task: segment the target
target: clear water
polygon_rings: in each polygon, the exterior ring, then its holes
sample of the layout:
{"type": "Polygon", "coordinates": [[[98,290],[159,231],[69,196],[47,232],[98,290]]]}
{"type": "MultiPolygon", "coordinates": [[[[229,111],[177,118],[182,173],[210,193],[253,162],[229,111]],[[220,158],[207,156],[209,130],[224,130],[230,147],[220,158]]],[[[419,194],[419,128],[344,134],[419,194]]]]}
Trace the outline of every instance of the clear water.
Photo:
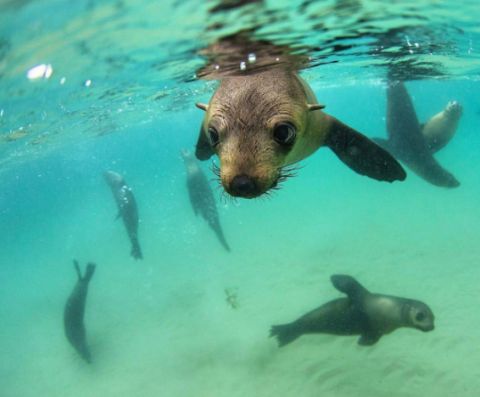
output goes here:
{"type": "MultiPolygon", "coordinates": [[[[480,247],[479,172],[478,154],[480,45],[479,10],[477,1],[325,1],[258,2],[219,11],[218,2],[172,1],[3,1],[0,5],[0,345],[0,394],[5,397],[50,396],[319,396],[477,396],[480,385],[479,369],[480,319],[477,312],[480,247]],[[194,144],[203,114],[193,104],[208,101],[217,83],[194,78],[205,59],[197,52],[223,36],[247,29],[255,29],[255,37],[294,47],[294,53],[311,56],[311,65],[301,72],[331,114],[369,136],[385,136],[385,75],[393,64],[406,78],[420,120],[426,120],[455,98],[463,105],[464,113],[453,141],[435,157],[462,182],[460,188],[449,190],[431,186],[410,172],[405,183],[383,184],[355,175],[324,148],[303,162],[297,177],[286,181],[284,188],[267,199],[230,201],[216,191],[221,222],[233,252],[225,253],[203,219],[194,216],[189,202],[180,150],[194,144]],[[372,291],[420,299],[430,304],[436,316],[436,329],[429,334],[401,328],[372,347],[357,346],[355,337],[308,335],[281,349],[267,336],[271,325],[292,321],[303,313],[341,295],[328,282],[332,273],[352,274],[372,291]],[[85,320],[94,363],[90,366],[81,360],[65,339],[62,322],[63,308],[75,282],[71,258],[98,263],[89,293],[85,320]],[[123,174],[137,197],[141,219],[140,239],[146,259],[135,262],[129,255],[129,244],[122,224],[114,221],[116,208],[101,172],[111,168],[123,174]],[[28,71],[39,64],[51,65],[41,78],[28,79],[28,71]],[[232,308],[226,300],[226,288],[237,294],[238,308],[232,308]]],[[[201,166],[213,177],[208,163],[201,166]]]]}

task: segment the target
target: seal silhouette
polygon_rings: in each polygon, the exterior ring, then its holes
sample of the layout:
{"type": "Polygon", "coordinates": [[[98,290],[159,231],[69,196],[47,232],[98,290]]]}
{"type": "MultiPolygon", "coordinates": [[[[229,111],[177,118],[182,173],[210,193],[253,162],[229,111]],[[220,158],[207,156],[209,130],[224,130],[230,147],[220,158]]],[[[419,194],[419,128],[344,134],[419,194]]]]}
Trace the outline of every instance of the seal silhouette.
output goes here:
{"type": "Polygon", "coordinates": [[[85,273],[83,277],[78,263],[75,259],[73,262],[78,278],[75,286],[66,303],[64,310],[64,326],[65,334],[69,342],[83,359],[87,362],[91,364],[91,355],[86,340],[86,334],[84,320],[85,307],[89,283],[94,273],[96,265],[92,263],[87,264],[85,273]]]}
{"type": "Polygon", "coordinates": [[[374,141],[390,152],[395,158],[402,162],[416,174],[431,184],[442,187],[451,188],[457,187],[461,184],[453,175],[442,167],[436,160],[432,154],[444,147],[453,136],[456,130],[461,114],[461,108],[458,103],[452,103],[442,112],[436,115],[423,126],[419,123],[413,103],[402,81],[389,81],[387,89],[387,129],[388,139],[374,138],[374,141]]]}
{"type": "Polygon", "coordinates": [[[199,166],[197,161],[194,157],[193,154],[186,150],[182,150],[181,155],[185,165],[187,173],[187,186],[191,205],[196,215],[200,214],[205,220],[216,235],[221,244],[226,251],[230,251],[230,247],[225,238],[220,222],[214,196],[209,183],[205,175],[199,166]]]}
{"type": "Polygon", "coordinates": [[[379,294],[371,293],[352,277],[347,275],[333,275],[330,280],[336,289],[346,294],[346,298],[335,299],[307,313],[292,323],[272,326],[270,336],[275,336],[280,347],[292,342],[303,334],[322,333],[337,335],[361,335],[357,342],[361,345],[373,345],[384,335],[390,333],[399,328],[404,327],[414,328],[426,332],[434,329],[434,315],[430,308],[421,301],[379,294]]]}
{"type": "Polygon", "coordinates": [[[121,217],[125,226],[128,235],[131,242],[131,256],[136,259],[143,259],[142,253],[138,239],[138,225],[139,221],[137,204],[131,188],[126,183],[121,175],[112,171],[105,171],[104,176],[106,181],[110,187],[114,196],[118,209],[117,219],[121,217]]]}
{"type": "Polygon", "coordinates": [[[208,104],[197,103],[197,107],[204,110],[205,114],[196,146],[196,155],[199,160],[206,160],[216,153],[220,160],[220,176],[223,187],[230,195],[245,198],[255,198],[265,193],[291,174],[289,167],[311,155],[321,147],[329,147],[339,159],[356,172],[374,179],[391,182],[405,179],[406,174],[402,167],[392,155],[363,135],[321,110],[325,107],[318,103],[314,94],[308,85],[294,70],[278,67],[258,70],[251,74],[227,76],[221,79],[219,86],[208,104]]]}

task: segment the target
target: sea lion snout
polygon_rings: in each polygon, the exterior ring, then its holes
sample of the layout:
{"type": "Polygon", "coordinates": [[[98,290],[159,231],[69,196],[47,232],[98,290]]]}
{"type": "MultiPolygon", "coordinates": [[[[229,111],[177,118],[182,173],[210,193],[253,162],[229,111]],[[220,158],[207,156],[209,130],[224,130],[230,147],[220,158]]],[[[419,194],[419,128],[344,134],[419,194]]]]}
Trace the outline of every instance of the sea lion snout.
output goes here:
{"type": "Polygon", "coordinates": [[[260,151],[258,149],[256,151],[232,141],[228,146],[226,145],[219,153],[220,160],[219,175],[223,186],[227,193],[235,197],[247,198],[249,199],[259,197],[277,185],[280,174],[277,164],[277,159],[271,154],[274,152],[267,149],[260,151]]]}
{"type": "Polygon", "coordinates": [[[463,109],[462,105],[457,101],[450,101],[447,105],[446,109],[445,110],[447,114],[451,117],[458,118],[458,119],[462,116],[463,109]]]}
{"type": "Polygon", "coordinates": [[[259,186],[255,179],[245,174],[241,174],[234,177],[230,182],[227,190],[231,195],[236,196],[248,198],[252,198],[258,196],[263,192],[259,188],[259,186]]]}

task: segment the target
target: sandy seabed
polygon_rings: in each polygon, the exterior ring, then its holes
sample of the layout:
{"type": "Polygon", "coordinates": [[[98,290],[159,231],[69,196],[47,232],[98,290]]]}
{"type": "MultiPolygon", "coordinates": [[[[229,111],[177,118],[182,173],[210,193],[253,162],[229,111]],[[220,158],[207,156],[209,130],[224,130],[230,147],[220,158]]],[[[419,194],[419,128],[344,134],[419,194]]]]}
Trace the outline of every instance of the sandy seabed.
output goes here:
{"type": "Polygon", "coordinates": [[[39,245],[32,239],[31,250],[15,250],[2,273],[0,344],[2,360],[0,364],[1,395],[5,397],[56,396],[82,397],[139,396],[291,396],[364,397],[477,396],[480,389],[480,351],[480,318],[477,313],[480,247],[475,185],[452,193],[436,189],[413,177],[410,185],[385,185],[341,174],[342,181],[329,180],[312,191],[305,190],[316,175],[313,167],[270,200],[224,204],[220,210],[225,232],[233,253],[224,252],[202,220],[193,217],[183,185],[178,192],[180,199],[166,205],[165,212],[178,215],[159,219],[157,206],[144,208],[141,232],[145,261],[135,262],[128,257],[129,248],[122,226],[113,222],[113,206],[95,212],[106,191],[75,206],[66,221],[57,220],[50,230],[51,248],[39,245]],[[418,299],[428,303],[436,315],[436,328],[431,334],[404,328],[382,338],[375,347],[357,346],[356,337],[304,336],[281,350],[269,336],[269,326],[291,321],[327,301],[342,295],[331,286],[329,276],[335,273],[351,274],[371,291],[418,299]],[[84,363],[65,340],[62,324],[63,305],[76,279],[69,258],[99,263],[88,296],[86,322],[94,364],[84,363]],[[226,301],[225,288],[236,290],[239,306],[235,310],[226,301]],[[97,223],[92,228],[83,227],[93,212],[97,223]]]}

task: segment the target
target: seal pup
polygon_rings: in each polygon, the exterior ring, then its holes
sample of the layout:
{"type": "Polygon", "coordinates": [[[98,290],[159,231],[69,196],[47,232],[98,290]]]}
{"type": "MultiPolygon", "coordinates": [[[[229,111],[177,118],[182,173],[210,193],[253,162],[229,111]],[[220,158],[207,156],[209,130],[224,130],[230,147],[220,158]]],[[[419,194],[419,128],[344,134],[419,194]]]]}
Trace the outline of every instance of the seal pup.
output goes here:
{"type": "Polygon", "coordinates": [[[199,103],[196,106],[206,111],[196,146],[196,155],[199,160],[206,160],[216,153],[220,160],[220,176],[223,187],[230,195],[245,198],[258,197],[274,187],[289,174],[288,167],[306,158],[323,146],[330,148],[344,163],[358,173],[378,180],[391,182],[405,179],[406,173],[398,162],[386,151],[358,132],[320,110],[325,106],[318,104],[312,91],[302,79],[292,71],[275,68],[251,75],[227,77],[223,79],[208,105],[199,103]]]}
{"type": "Polygon", "coordinates": [[[82,276],[78,262],[74,260],[74,266],[77,273],[78,279],[76,284],[66,303],[64,311],[64,324],[65,334],[69,342],[86,362],[91,363],[91,355],[86,342],[86,335],[84,321],[85,306],[89,283],[94,273],[96,264],[90,263],[87,264],[84,276],[82,276]]]}
{"type": "Polygon", "coordinates": [[[402,327],[414,328],[426,332],[434,329],[434,316],[432,311],[425,303],[415,300],[385,295],[371,293],[352,277],[347,275],[332,275],[331,280],[334,287],[341,292],[345,293],[347,297],[333,300],[304,315],[292,323],[272,326],[269,336],[275,336],[280,347],[292,342],[303,334],[322,333],[337,335],[359,335],[358,344],[363,345],[373,345],[384,335],[390,333],[396,329],[402,327]]]}
{"type": "Polygon", "coordinates": [[[395,156],[398,160],[402,162],[421,178],[434,185],[449,188],[459,187],[460,183],[452,174],[443,168],[432,155],[446,145],[455,132],[461,113],[461,109],[457,104],[453,104],[443,112],[435,116],[422,127],[419,122],[411,99],[402,81],[390,81],[387,88],[387,129],[388,139],[373,138],[376,142],[395,156]]]}
{"type": "Polygon", "coordinates": [[[215,233],[219,241],[226,251],[230,251],[230,248],[226,240],[220,223],[214,195],[206,177],[202,171],[192,153],[186,150],[182,150],[181,155],[185,165],[187,173],[187,186],[191,205],[194,211],[195,215],[199,214],[203,217],[210,227],[215,233]]]}
{"type": "Polygon", "coordinates": [[[266,41],[252,39],[247,32],[220,40],[202,52],[212,65],[203,68],[196,74],[205,78],[220,79],[220,84],[208,104],[196,103],[197,107],[205,111],[196,145],[196,157],[200,160],[206,160],[216,153],[220,160],[220,178],[225,191],[234,197],[255,198],[267,192],[292,174],[291,166],[308,157],[322,147],[328,147],[348,166],[358,173],[378,180],[391,182],[405,179],[406,174],[401,165],[385,150],[358,132],[322,111],[325,106],[319,104],[313,92],[305,81],[297,74],[297,70],[307,64],[306,57],[288,53],[289,49],[266,41]],[[246,54],[256,54],[255,63],[233,62],[246,54]],[[228,65],[216,64],[226,58],[228,65]],[[238,64],[243,65],[239,71],[238,64]]]}
{"type": "Polygon", "coordinates": [[[444,110],[436,114],[426,123],[422,127],[422,134],[431,153],[435,153],[445,147],[453,137],[457,130],[458,124],[463,112],[462,106],[456,101],[450,101],[444,110]]]}
{"type": "Polygon", "coordinates": [[[131,244],[131,255],[136,259],[143,259],[142,251],[141,250],[138,239],[138,225],[139,221],[137,205],[135,198],[131,189],[125,182],[121,175],[112,171],[106,171],[104,174],[105,179],[111,189],[118,207],[118,214],[116,219],[121,217],[126,228],[131,244]]]}

